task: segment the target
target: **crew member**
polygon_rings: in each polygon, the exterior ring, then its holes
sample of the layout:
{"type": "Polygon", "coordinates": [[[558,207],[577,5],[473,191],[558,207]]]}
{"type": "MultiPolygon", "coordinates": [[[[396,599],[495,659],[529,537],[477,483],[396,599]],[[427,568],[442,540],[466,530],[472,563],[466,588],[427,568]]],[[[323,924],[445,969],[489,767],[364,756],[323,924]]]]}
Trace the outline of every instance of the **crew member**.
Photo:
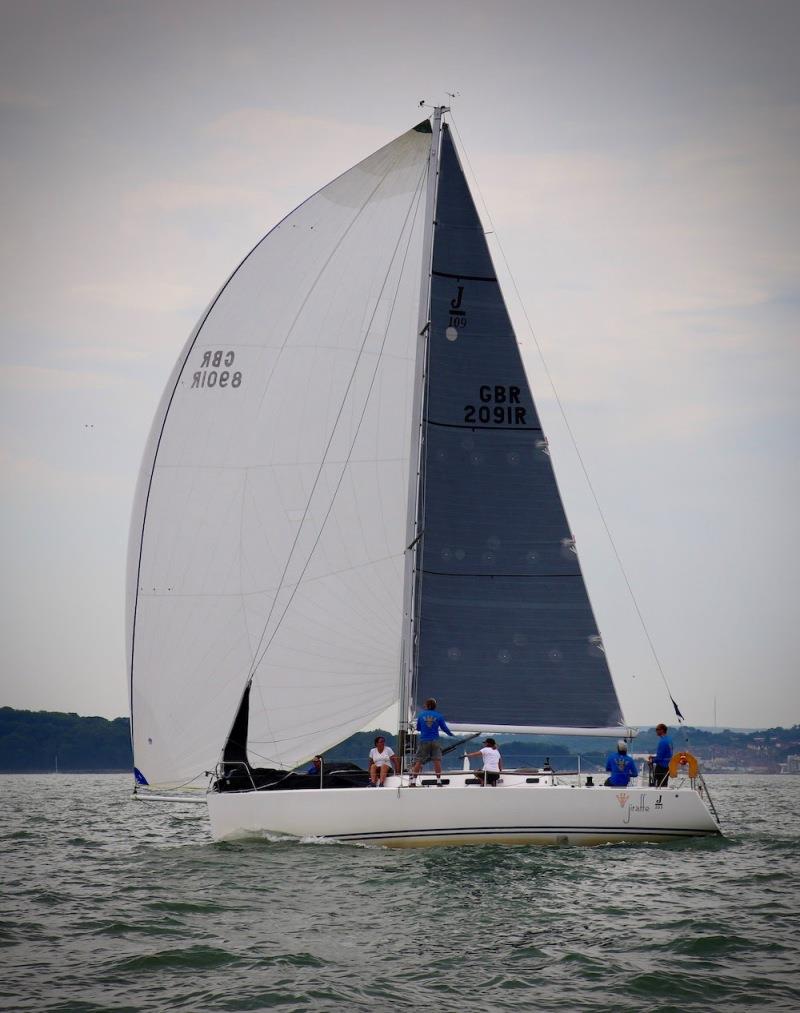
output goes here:
{"type": "Polygon", "coordinates": [[[447,725],[443,716],[437,709],[437,701],[433,698],[428,698],[425,702],[425,710],[421,711],[417,719],[417,727],[420,737],[418,750],[409,780],[409,787],[416,786],[416,779],[424,764],[429,761],[433,762],[436,775],[436,784],[441,787],[441,763],[442,751],[439,741],[439,734],[440,730],[450,737],[455,737],[447,725]]]}
{"type": "Polygon", "coordinates": [[[627,743],[619,739],[616,752],[608,756],[605,769],[610,775],[605,782],[605,786],[616,787],[624,787],[628,785],[630,778],[638,776],[638,770],[634,761],[627,754],[627,743]]]}
{"type": "Polygon", "coordinates": [[[656,733],[659,738],[655,754],[649,757],[651,768],[652,785],[658,787],[667,787],[669,778],[669,765],[673,755],[673,746],[672,739],[667,735],[668,729],[665,724],[661,723],[656,726],[656,733]]]}
{"type": "Polygon", "coordinates": [[[475,772],[475,777],[484,785],[494,787],[497,783],[503,768],[502,763],[502,758],[494,738],[489,737],[484,740],[484,745],[480,750],[466,753],[466,757],[481,756],[483,760],[483,770],[475,772]]]}
{"type": "Polygon", "coordinates": [[[370,783],[373,787],[377,785],[381,787],[385,786],[386,778],[393,768],[395,773],[399,773],[399,760],[391,747],[386,745],[385,737],[379,736],[374,739],[374,745],[369,754],[369,771],[370,783]]]}

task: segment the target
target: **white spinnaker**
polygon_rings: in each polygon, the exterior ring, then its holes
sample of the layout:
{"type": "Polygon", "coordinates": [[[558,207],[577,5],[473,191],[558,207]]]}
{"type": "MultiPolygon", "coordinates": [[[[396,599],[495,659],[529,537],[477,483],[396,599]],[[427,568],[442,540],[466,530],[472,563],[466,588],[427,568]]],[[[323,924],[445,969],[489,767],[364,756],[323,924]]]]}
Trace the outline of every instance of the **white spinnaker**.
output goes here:
{"type": "Polygon", "coordinates": [[[178,786],[202,777],[218,760],[247,681],[254,674],[250,703],[250,751],[253,764],[290,766],[348,736],[396,699],[401,633],[404,540],[426,168],[432,135],[412,129],[312,196],[268,234],[230,278],[188,340],[162,398],[146,448],[132,517],[128,582],[128,652],[135,765],[151,785],[178,786]]]}

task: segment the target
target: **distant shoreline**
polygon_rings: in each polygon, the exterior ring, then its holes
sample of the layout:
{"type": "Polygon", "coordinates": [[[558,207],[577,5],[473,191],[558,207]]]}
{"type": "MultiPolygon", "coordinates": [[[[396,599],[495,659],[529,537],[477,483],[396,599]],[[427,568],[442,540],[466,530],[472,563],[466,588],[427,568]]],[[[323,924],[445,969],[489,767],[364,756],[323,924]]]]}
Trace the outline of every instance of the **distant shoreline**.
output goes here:
{"type": "Polygon", "coordinates": [[[57,771],[51,769],[47,770],[37,769],[22,769],[10,770],[0,769],[0,775],[4,776],[23,775],[55,776],[70,775],[70,776],[88,774],[127,774],[133,777],[133,773],[131,769],[111,768],[106,769],[82,769],[78,770],[60,769],[57,771]]]}
{"type": "MultiPolygon", "coordinates": [[[[129,718],[84,717],[74,713],[18,710],[0,706],[0,774],[134,774],[129,718]]],[[[689,750],[699,759],[704,774],[800,774],[800,726],[749,731],[682,726],[670,727],[675,750],[689,750]]],[[[497,735],[506,767],[541,764],[552,758],[558,768],[578,756],[583,769],[602,769],[613,742],[588,735],[574,736],[497,735]]],[[[327,756],[365,765],[376,730],[357,733],[328,751],[327,756]]],[[[643,757],[654,752],[657,740],[654,729],[641,727],[632,752],[643,757]]],[[[388,744],[395,746],[395,736],[383,729],[388,744]]]]}

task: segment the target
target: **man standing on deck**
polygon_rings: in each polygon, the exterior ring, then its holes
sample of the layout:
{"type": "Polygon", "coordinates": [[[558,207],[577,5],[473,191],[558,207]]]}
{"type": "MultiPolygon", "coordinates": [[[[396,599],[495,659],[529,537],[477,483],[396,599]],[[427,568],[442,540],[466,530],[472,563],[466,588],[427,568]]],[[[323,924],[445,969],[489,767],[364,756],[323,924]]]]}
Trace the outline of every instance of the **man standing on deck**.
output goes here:
{"type": "Polygon", "coordinates": [[[655,755],[648,758],[652,768],[652,785],[658,787],[666,787],[669,779],[669,765],[673,755],[673,746],[671,738],[667,734],[668,729],[665,724],[661,723],[656,726],[656,732],[659,738],[655,755]]]}
{"type": "Polygon", "coordinates": [[[425,710],[421,711],[417,719],[417,729],[419,733],[419,746],[409,780],[409,787],[416,786],[416,779],[424,764],[430,760],[433,761],[437,785],[441,787],[441,763],[442,751],[439,741],[439,732],[440,728],[448,736],[455,737],[448,727],[443,716],[437,709],[437,702],[434,698],[430,698],[425,701],[425,710]]]}

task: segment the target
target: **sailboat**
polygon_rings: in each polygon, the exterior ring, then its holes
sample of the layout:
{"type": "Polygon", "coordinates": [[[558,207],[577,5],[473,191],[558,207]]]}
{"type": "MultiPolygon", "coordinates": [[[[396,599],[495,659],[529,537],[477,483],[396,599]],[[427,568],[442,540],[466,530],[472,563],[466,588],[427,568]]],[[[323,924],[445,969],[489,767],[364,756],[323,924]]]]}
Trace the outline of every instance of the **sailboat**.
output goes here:
{"type": "Polygon", "coordinates": [[[204,311],[169,377],[146,446],[132,514],[128,572],[128,662],[135,778],[142,790],[165,795],[205,791],[213,839],[272,834],[407,847],[478,843],[591,844],[622,841],[661,841],[720,833],[713,806],[696,777],[611,791],[582,776],[569,784],[552,770],[505,771],[495,787],[485,788],[465,769],[409,785],[416,715],[427,698],[436,697],[453,733],[548,733],[630,738],[594,617],[533,397],[484,234],[444,113],[438,106],[431,116],[320,189],[274,227],[240,263],[204,311]],[[395,705],[404,763],[383,790],[368,790],[363,772],[327,762],[319,775],[301,772],[311,757],[328,751],[395,705]]]}

